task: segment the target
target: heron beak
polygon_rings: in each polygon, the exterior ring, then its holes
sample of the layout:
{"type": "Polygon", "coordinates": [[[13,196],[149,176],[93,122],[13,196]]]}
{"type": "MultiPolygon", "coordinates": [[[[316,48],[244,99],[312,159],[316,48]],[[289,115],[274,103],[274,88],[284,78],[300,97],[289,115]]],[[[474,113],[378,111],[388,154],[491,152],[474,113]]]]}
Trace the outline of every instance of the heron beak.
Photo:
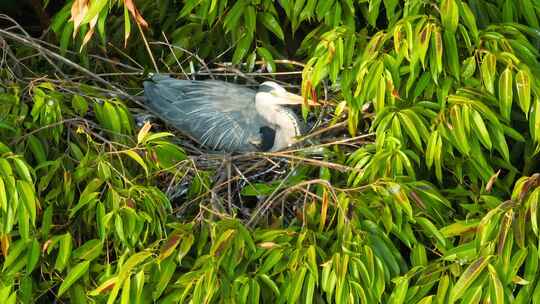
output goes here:
{"type": "MultiPolygon", "coordinates": [[[[280,103],[281,104],[296,104],[294,105],[300,104],[304,104],[304,97],[292,93],[286,92],[284,93],[279,95],[280,103]]],[[[322,105],[310,99],[307,99],[307,104],[313,106],[319,106],[322,105]]]]}

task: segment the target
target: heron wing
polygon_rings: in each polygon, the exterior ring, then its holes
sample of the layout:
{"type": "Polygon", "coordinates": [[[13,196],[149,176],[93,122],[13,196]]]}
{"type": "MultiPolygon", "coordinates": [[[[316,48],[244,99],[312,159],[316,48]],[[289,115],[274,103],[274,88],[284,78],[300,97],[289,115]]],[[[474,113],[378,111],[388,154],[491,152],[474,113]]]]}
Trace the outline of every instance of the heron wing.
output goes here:
{"type": "Polygon", "coordinates": [[[261,143],[260,128],[267,125],[262,117],[258,113],[255,106],[255,91],[241,86],[221,81],[203,81],[179,80],[161,75],[155,75],[152,80],[144,82],[146,100],[146,104],[163,119],[180,130],[187,132],[205,145],[217,150],[234,151],[243,151],[258,150],[254,143],[261,143]]]}

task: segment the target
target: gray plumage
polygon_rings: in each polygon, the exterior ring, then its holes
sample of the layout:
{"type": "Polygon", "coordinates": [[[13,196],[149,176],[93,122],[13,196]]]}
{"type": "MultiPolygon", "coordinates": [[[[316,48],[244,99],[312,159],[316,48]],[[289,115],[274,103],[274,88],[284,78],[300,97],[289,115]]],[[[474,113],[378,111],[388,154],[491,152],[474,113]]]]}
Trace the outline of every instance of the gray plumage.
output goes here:
{"type": "MultiPolygon", "coordinates": [[[[287,139],[279,139],[281,126],[265,118],[265,114],[261,115],[261,106],[256,106],[256,97],[258,92],[242,86],[221,81],[210,80],[206,81],[180,80],[159,74],[154,76],[149,80],[144,82],[145,104],[162,119],[181,131],[188,133],[202,144],[216,150],[243,152],[262,150],[278,150],[288,143],[287,139]]],[[[290,110],[278,105],[272,105],[269,109],[277,111],[279,118],[285,117],[294,128],[293,132],[295,136],[300,135],[300,123],[294,113],[290,110]]],[[[261,85],[259,92],[265,92],[272,89],[266,86],[261,85]]]]}

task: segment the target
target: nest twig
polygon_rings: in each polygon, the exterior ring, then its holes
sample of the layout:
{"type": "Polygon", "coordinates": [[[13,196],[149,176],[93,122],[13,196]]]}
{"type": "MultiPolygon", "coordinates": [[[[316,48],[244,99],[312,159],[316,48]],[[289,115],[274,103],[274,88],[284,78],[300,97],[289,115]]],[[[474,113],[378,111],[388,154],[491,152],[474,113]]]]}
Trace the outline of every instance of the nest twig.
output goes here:
{"type": "MultiPolygon", "coordinates": [[[[346,133],[347,123],[336,119],[329,119],[328,111],[333,109],[327,105],[319,116],[311,115],[307,122],[312,127],[309,133],[300,140],[300,145],[285,151],[270,153],[250,153],[234,155],[218,153],[206,150],[184,134],[179,134],[177,140],[189,156],[189,160],[178,164],[173,174],[167,173],[161,178],[159,186],[175,204],[174,214],[179,217],[193,216],[194,210],[199,219],[209,215],[221,217],[240,217],[252,226],[271,214],[277,205],[276,213],[295,218],[295,206],[300,206],[310,199],[321,199],[312,189],[317,185],[328,188],[335,200],[337,192],[351,190],[334,188],[330,182],[321,179],[315,174],[292,186],[287,181],[302,165],[316,168],[325,167],[338,172],[346,172],[353,169],[328,157],[325,149],[338,146],[342,149],[353,150],[369,141],[373,134],[366,134],[350,138],[346,133]],[[195,196],[187,197],[189,183],[206,171],[212,172],[212,178],[204,191],[195,196]],[[263,183],[277,185],[270,194],[249,197],[242,195],[242,190],[248,186],[263,183]]],[[[14,24],[12,28],[0,29],[0,43],[4,44],[0,67],[11,69],[13,77],[30,84],[37,78],[55,83],[66,93],[85,95],[79,88],[79,83],[94,84],[95,90],[107,96],[119,97],[134,103],[130,109],[135,116],[148,114],[137,96],[141,92],[140,88],[127,89],[116,79],[141,80],[142,66],[132,59],[125,55],[135,66],[99,55],[88,55],[107,66],[114,66],[114,70],[92,71],[59,54],[58,47],[27,35],[17,23],[5,15],[0,15],[14,24]],[[55,73],[47,76],[35,75],[29,65],[36,58],[45,60],[55,73]],[[35,54],[18,59],[9,44],[23,45],[34,50],[35,54]]],[[[198,55],[187,50],[182,50],[200,64],[199,70],[187,73],[182,66],[183,62],[176,58],[181,75],[186,78],[199,77],[221,78],[240,77],[249,85],[257,83],[257,79],[270,79],[280,82],[289,88],[298,90],[301,79],[301,70],[270,72],[260,69],[256,71],[242,71],[242,65],[236,66],[226,62],[205,63],[198,55]]],[[[112,147],[119,144],[108,141],[100,126],[82,117],[66,118],[59,123],[74,127],[82,121],[89,130],[97,130],[92,133],[94,137],[112,147]]],[[[169,44],[165,37],[165,42],[150,41],[147,47],[165,47],[171,50],[179,47],[169,44]]],[[[302,68],[302,64],[291,60],[275,60],[275,63],[302,68]]],[[[329,89],[324,86],[324,97],[328,100],[329,89]]],[[[73,52],[67,51],[67,56],[76,56],[73,52]]],[[[262,67],[265,62],[257,62],[262,67]]],[[[30,133],[40,132],[41,128],[30,133]]]]}

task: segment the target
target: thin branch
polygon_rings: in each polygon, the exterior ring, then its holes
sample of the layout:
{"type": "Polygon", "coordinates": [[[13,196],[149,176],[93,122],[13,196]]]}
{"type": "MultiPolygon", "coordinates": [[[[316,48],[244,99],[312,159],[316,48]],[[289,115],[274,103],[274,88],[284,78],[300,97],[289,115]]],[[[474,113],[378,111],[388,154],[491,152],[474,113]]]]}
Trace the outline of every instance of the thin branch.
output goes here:
{"type": "Polygon", "coordinates": [[[150,47],[139,22],[136,22],[138,28],[144,42],[146,49],[151,60],[155,69],[156,73],[159,73],[159,70],[153,55],[151,51],[150,47]]]}
{"type": "Polygon", "coordinates": [[[26,38],[21,36],[2,29],[0,29],[0,35],[27,45],[39,50],[43,52],[73,68],[74,68],[87,75],[99,82],[115,90],[117,94],[132,101],[142,107],[145,108],[144,104],[141,103],[130,95],[98,75],[68,59],[47,49],[40,45],[26,38]]]}

